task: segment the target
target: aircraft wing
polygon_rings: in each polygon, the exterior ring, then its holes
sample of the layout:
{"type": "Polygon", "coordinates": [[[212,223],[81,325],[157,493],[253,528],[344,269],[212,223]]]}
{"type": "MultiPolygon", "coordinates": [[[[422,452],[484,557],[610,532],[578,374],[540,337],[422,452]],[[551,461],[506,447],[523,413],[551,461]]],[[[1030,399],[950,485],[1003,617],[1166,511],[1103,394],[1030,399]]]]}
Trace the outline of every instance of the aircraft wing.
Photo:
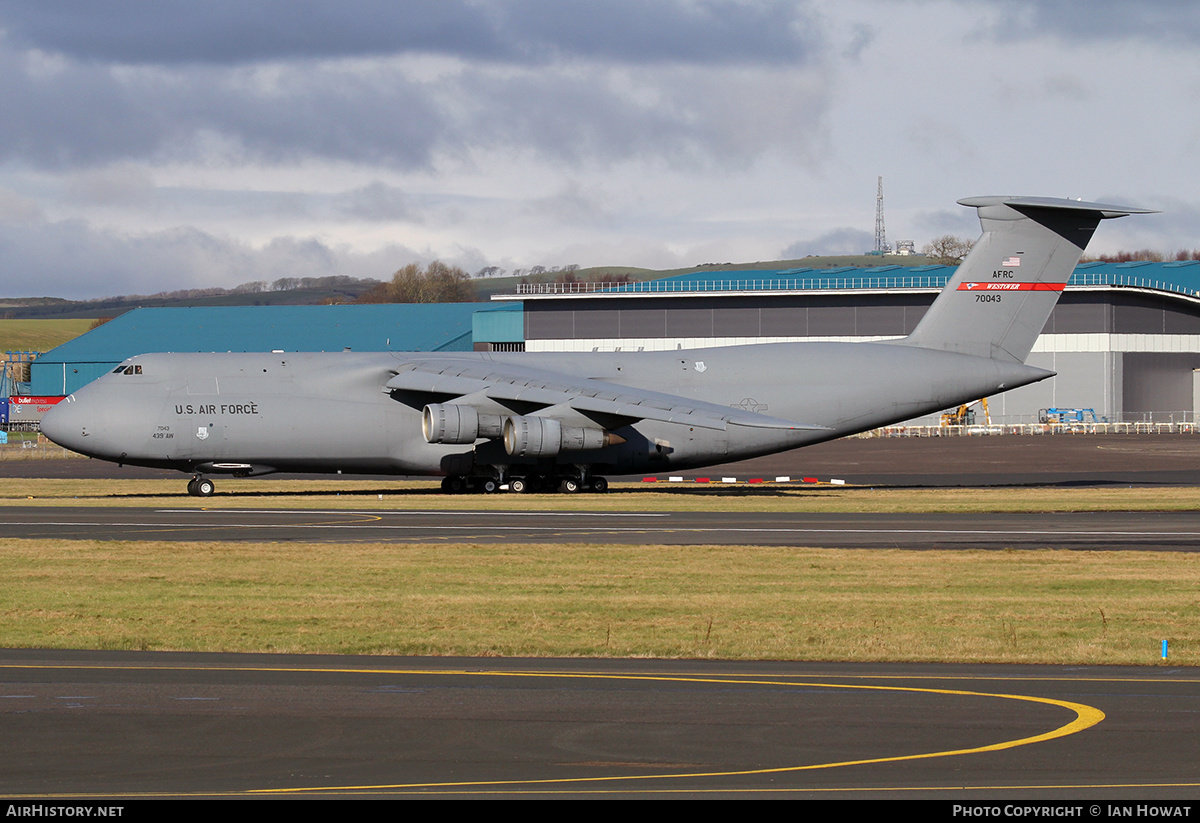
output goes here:
{"type": "Polygon", "coordinates": [[[578,378],[558,372],[490,362],[444,359],[407,361],[383,387],[384,392],[400,390],[457,398],[470,395],[483,396],[498,402],[517,401],[543,407],[566,406],[585,414],[592,413],[639,420],[646,419],[723,430],[730,424],[762,428],[794,430],[826,430],[823,426],[808,425],[745,410],[588,378],[578,378]]]}

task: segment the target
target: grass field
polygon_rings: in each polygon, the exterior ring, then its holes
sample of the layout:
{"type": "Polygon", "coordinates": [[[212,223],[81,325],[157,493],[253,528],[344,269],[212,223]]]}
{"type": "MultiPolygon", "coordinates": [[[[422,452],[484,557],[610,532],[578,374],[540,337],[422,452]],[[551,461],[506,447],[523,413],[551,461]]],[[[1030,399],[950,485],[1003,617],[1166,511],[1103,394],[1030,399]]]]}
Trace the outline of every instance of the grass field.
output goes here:
{"type": "Polygon", "coordinates": [[[857,551],[745,546],[469,545],[190,544],[77,541],[58,543],[0,539],[0,645],[9,647],[517,656],[593,656],[815,660],[1155,664],[1163,637],[1172,640],[1172,666],[1200,664],[1200,559],[1184,553],[972,552],[857,551]]]}
{"type": "Polygon", "coordinates": [[[0,352],[9,351],[32,351],[45,352],[88,331],[93,321],[92,319],[0,319],[0,352]]]}
{"type": "MultiPolygon", "coordinates": [[[[1188,553],[1044,551],[863,551],[785,547],[559,545],[211,543],[0,540],[0,646],[74,648],[445,655],[618,656],[877,661],[1026,662],[1074,664],[1156,664],[1162,639],[1171,641],[1170,665],[1200,665],[1200,555],[1188,553]]],[[[247,479],[222,481],[219,495],[203,499],[185,495],[181,476],[158,480],[1,480],[0,505],[54,505],[541,510],[898,512],[1168,510],[1195,508],[1200,491],[1187,488],[1110,488],[890,489],[797,486],[677,487],[618,486],[608,495],[444,495],[430,482],[247,479]]]]}

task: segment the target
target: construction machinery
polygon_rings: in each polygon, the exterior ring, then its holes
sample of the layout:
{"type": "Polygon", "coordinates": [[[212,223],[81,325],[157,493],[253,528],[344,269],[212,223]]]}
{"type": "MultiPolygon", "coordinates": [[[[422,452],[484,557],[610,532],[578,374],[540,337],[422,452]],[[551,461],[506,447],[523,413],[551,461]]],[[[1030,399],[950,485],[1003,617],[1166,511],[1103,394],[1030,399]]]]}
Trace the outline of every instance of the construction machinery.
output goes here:
{"type": "Polygon", "coordinates": [[[940,426],[944,427],[955,426],[970,426],[976,424],[976,410],[972,407],[978,404],[983,412],[984,424],[990,426],[991,422],[987,399],[982,397],[980,400],[958,406],[955,410],[944,412],[941,416],[940,426]]]}

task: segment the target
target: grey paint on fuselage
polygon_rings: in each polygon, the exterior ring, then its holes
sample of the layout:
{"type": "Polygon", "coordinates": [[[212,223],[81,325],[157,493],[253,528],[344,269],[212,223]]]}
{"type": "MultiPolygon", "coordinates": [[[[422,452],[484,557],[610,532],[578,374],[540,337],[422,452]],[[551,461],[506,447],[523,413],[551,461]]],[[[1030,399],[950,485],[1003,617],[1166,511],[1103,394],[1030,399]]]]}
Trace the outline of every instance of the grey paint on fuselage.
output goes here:
{"type": "Polygon", "coordinates": [[[42,421],[46,435],[68,448],[109,461],[206,473],[257,474],[278,471],[480,476],[621,474],[691,468],[772,453],[905,420],[1051,377],[1053,373],[1022,364],[1098,221],[1142,210],[1096,204],[1026,198],[975,198],[964,202],[978,208],[986,233],[911,337],[892,342],[767,344],[660,352],[570,353],[208,353],[138,355],[60,403],[42,421]],[[545,452],[513,453],[503,437],[437,434],[422,431],[422,410],[446,408],[509,423],[553,421],[556,440],[545,452]],[[567,446],[569,429],[611,437],[599,449],[567,446]]]}
{"type": "MultiPolygon", "coordinates": [[[[379,391],[407,356],[394,353],[150,354],[128,361],[143,366],[140,375],[109,374],[79,391],[49,426],[54,437],[78,415],[82,450],[94,457],[130,464],[193,470],[202,464],[227,462],[285,471],[409,474],[471,473],[444,467],[456,461],[472,466],[473,447],[426,443],[421,432],[421,406],[410,405],[379,391]],[[188,375],[215,378],[215,392],[189,390],[188,375]],[[254,385],[242,383],[255,373],[254,385]]],[[[823,427],[800,430],[759,429],[731,424],[723,431],[647,419],[631,425],[637,434],[592,456],[609,472],[627,473],[656,468],[688,468],[765,454],[873,428],[1048,377],[1052,373],[1030,367],[932,351],[906,351],[887,344],[775,344],[669,352],[564,354],[453,354],[453,360],[510,361],[666,392],[732,407],[750,400],[758,411],[823,427]],[[920,381],[905,371],[919,361],[920,381]]],[[[422,362],[439,359],[436,354],[420,354],[422,362]]],[[[566,463],[579,456],[558,455],[566,463]]]]}

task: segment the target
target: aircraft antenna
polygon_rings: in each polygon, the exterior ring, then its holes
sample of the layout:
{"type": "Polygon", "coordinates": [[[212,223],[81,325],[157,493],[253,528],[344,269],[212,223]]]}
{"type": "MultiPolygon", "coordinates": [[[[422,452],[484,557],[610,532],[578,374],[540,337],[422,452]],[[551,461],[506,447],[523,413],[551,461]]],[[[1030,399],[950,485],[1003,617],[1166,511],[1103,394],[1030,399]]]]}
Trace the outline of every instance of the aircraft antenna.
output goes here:
{"type": "Polygon", "coordinates": [[[878,181],[875,226],[875,241],[874,252],[881,254],[885,254],[890,251],[886,239],[883,204],[884,200],[883,191],[882,177],[880,174],[878,181]]]}

